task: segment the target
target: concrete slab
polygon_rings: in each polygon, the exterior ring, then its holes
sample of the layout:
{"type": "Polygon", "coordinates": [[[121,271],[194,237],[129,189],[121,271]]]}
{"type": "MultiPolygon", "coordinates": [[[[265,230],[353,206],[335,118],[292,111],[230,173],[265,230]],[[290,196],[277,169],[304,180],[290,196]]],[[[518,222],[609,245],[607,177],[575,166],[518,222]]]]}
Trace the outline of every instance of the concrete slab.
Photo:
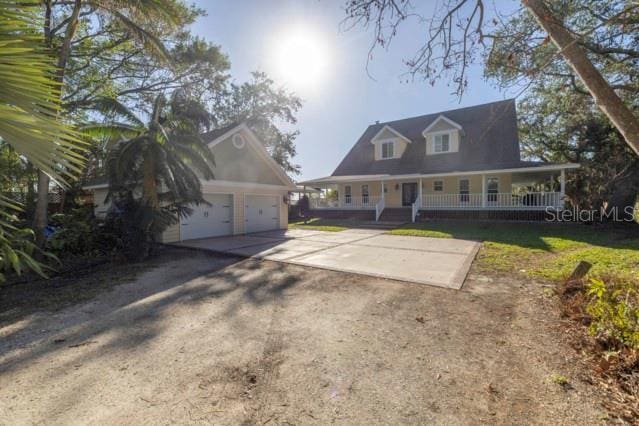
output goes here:
{"type": "Polygon", "coordinates": [[[331,232],[311,230],[291,229],[289,230],[277,230],[248,234],[248,236],[264,237],[268,238],[285,239],[301,238],[318,235],[325,234],[330,234],[331,232]]]}
{"type": "Polygon", "coordinates": [[[480,245],[476,242],[461,240],[403,236],[380,234],[380,230],[363,230],[358,229],[339,232],[309,231],[302,230],[274,231],[245,235],[213,238],[185,241],[177,245],[228,253],[241,256],[293,263],[301,265],[425,284],[455,289],[461,288],[480,245]]]}
{"type": "Polygon", "coordinates": [[[347,244],[330,248],[306,255],[299,256],[289,260],[292,263],[335,270],[432,285],[454,289],[461,289],[475,254],[464,254],[440,253],[420,250],[410,251],[391,248],[347,244]]]}
{"type": "Polygon", "coordinates": [[[405,250],[416,250],[442,253],[461,254],[471,254],[476,248],[478,243],[473,241],[442,238],[416,237],[407,236],[385,235],[379,235],[352,243],[358,245],[379,247],[394,248],[405,250]]]}
{"type": "Polygon", "coordinates": [[[282,261],[295,257],[327,249],[336,245],[327,243],[310,241],[299,239],[291,239],[289,240],[280,240],[260,245],[256,245],[230,250],[228,250],[229,253],[248,257],[252,257],[269,260],[282,261]]]}
{"type": "Polygon", "coordinates": [[[199,248],[216,251],[226,252],[234,249],[256,245],[262,245],[268,243],[277,243],[283,241],[280,239],[242,235],[240,236],[234,236],[210,238],[184,241],[176,244],[187,247],[199,248]]]}
{"type": "Polygon", "coordinates": [[[365,239],[375,235],[376,234],[354,233],[348,233],[345,231],[341,232],[324,232],[318,235],[314,235],[301,238],[305,241],[311,241],[331,243],[336,244],[340,244],[351,243],[356,241],[365,239]]]}

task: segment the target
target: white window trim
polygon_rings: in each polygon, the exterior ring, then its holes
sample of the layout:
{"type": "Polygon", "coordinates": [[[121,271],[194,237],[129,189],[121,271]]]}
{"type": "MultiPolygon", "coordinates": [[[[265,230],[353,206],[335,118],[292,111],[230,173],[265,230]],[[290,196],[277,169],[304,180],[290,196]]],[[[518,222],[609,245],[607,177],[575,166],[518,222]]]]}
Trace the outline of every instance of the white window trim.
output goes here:
{"type": "Polygon", "coordinates": [[[440,132],[435,132],[431,133],[432,137],[433,145],[432,153],[435,154],[444,154],[453,152],[451,148],[452,148],[452,131],[438,131],[440,132]],[[444,135],[448,135],[448,149],[445,151],[437,151],[436,148],[437,144],[436,143],[436,137],[438,136],[442,136],[444,135]]]}
{"type": "Polygon", "coordinates": [[[443,192],[445,191],[444,186],[444,180],[433,180],[433,187],[432,185],[433,192],[443,192]],[[437,182],[441,182],[441,190],[437,190],[435,186],[435,185],[437,182]]]}
{"type": "Polygon", "coordinates": [[[381,140],[378,142],[380,147],[380,160],[386,160],[396,158],[395,156],[396,150],[395,143],[395,139],[390,139],[392,140],[381,140]],[[391,144],[392,146],[392,153],[393,155],[389,157],[384,157],[384,153],[383,146],[386,144],[391,144]]]}

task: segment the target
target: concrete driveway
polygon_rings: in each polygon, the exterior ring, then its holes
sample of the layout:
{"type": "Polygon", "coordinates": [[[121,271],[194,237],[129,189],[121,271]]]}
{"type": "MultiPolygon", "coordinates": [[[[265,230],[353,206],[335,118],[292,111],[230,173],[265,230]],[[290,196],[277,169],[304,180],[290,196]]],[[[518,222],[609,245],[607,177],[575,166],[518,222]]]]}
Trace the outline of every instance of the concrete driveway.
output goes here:
{"type": "Polygon", "coordinates": [[[463,240],[387,235],[379,230],[352,229],[340,232],[331,232],[298,230],[272,231],[246,235],[190,240],[179,243],[180,246],[202,249],[246,257],[270,260],[300,265],[424,284],[454,289],[461,288],[480,245],[476,242],[463,240]]]}

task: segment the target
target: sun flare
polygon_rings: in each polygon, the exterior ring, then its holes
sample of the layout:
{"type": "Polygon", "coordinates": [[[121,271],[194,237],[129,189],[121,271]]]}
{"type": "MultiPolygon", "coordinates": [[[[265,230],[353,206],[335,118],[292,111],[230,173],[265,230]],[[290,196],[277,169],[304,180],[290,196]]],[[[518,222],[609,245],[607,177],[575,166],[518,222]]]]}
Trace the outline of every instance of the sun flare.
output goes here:
{"type": "Polygon", "coordinates": [[[324,78],[329,58],[328,52],[321,37],[309,30],[303,28],[299,28],[284,33],[275,39],[274,66],[275,76],[291,89],[300,92],[307,92],[319,86],[324,78]]]}

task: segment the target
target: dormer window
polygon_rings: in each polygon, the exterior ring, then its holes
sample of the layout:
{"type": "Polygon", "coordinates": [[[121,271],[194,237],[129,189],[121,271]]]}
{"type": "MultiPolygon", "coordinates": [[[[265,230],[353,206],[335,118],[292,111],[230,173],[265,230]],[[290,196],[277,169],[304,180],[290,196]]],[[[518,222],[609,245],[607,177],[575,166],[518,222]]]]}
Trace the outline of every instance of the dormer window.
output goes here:
{"type": "Polygon", "coordinates": [[[375,135],[371,140],[373,147],[375,161],[381,160],[401,158],[408,144],[413,142],[388,125],[384,125],[375,135]]]}
{"type": "Polygon", "coordinates": [[[450,151],[450,133],[445,133],[443,134],[438,134],[434,135],[434,153],[444,153],[450,151]]]}
{"type": "Polygon", "coordinates": [[[381,158],[385,159],[389,159],[394,157],[394,143],[392,142],[386,142],[381,145],[382,154],[381,158]]]}

